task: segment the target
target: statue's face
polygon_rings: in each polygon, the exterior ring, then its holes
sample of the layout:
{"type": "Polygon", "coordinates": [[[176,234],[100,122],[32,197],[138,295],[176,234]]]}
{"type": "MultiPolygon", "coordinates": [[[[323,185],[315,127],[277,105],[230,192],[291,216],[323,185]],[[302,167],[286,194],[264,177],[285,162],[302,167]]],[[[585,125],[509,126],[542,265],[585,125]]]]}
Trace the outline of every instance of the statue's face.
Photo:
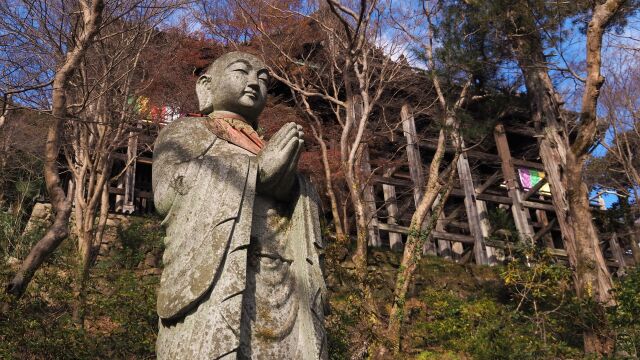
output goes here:
{"type": "Polygon", "coordinates": [[[268,74],[267,70],[261,61],[249,54],[237,53],[231,53],[216,61],[208,72],[199,79],[197,89],[201,102],[201,110],[227,111],[240,115],[253,124],[264,107],[266,102],[268,74]],[[203,97],[208,98],[203,106],[203,97]]]}

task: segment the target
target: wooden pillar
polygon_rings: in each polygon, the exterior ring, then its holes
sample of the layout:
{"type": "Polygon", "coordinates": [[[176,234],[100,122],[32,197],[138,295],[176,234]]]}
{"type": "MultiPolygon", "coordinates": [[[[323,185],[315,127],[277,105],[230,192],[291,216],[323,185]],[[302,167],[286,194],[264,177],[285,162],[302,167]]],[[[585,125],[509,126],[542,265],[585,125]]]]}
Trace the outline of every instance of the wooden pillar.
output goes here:
{"type": "MultiPolygon", "coordinates": [[[[457,168],[460,182],[465,194],[464,202],[471,234],[474,239],[474,257],[477,264],[482,265],[487,264],[487,260],[486,251],[484,245],[484,239],[481,227],[480,219],[477,206],[475,188],[469,163],[466,154],[462,153],[458,159],[457,168]]],[[[463,147],[464,145],[463,140],[460,139],[461,144],[457,145],[463,147]]]]}
{"type": "Polygon", "coordinates": [[[379,247],[382,245],[379,234],[377,212],[373,187],[371,179],[371,169],[368,146],[363,143],[360,157],[361,183],[363,186],[363,194],[368,223],[368,232],[369,238],[368,242],[369,246],[379,247]]]}
{"type": "MultiPolygon", "coordinates": [[[[482,234],[485,239],[489,237],[491,230],[491,226],[488,215],[488,210],[486,201],[476,199],[476,205],[478,212],[482,234]]],[[[500,249],[488,246],[485,245],[487,259],[488,265],[494,265],[504,257],[500,249]]],[[[497,181],[500,179],[500,171],[496,171],[483,183],[477,187],[475,192],[478,196],[483,193],[497,181]]]]}
{"type": "Polygon", "coordinates": [[[125,165],[127,168],[124,174],[124,194],[122,204],[122,212],[131,214],[136,210],[134,201],[135,191],[135,184],[136,164],[138,140],[137,132],[131,131],[129,135],[127,150],[127,157],[125,165]]]}
{"type": "Polygon", "coordinates": [[[612,253],[614,259],[618,265],[618,270],[617,272],[618,276],[624,275],[626,265],[623,252],[619,244],[617,235],[615,232],[611,234],[609,241],[610,249],[612,253]]]}
{"type": "MultiPolygon", "coordinates": [[[[488,210],[486,202],[481,200],[476,200],[476,205],[479,219],[480,223],[480,227],[483,238],[486,238],[490,236],[491,227],[488,216],[488,210]]],[[[500,257],[501,257],[497,248],[485,246],[487,265],[496,265],[500,257]]]]}
{"type": "MultiPolygon", "coordinates": [[[[415,202],[416,209],[422,198],[425,185],[425,179],[419,147],[419,141],[415,126],[415,121],[410,106],[406,103],[401,106],[401,117],[404,135],[407,142],[406,151],[408,160],[410,175],[413,185],[414,204],[415,202]]],[[[422,253],[436,255],[435,247],[431,241],[426,241],[422,253]]],[[[429,225],[424,221],[422,231],[429,225]]],[[[428,213],[426,219],[430,216],[428,213]]]]}
{"type": "MultiPolygon", "coordinates": [[[[124,196],[122,195],[118,192],[115,197],[115,212],[122,212],[123,208],[122,210],[124,200],[124,196]]],[[[117,179],[117,190],[124,189],[124,183],[125,175],[121,176],[117,179]]]]}
{"type": "Polygon", "coordinates": [[[640,217],[629,227],[630,231],[630,241],[631,249],[634,260],[636,266],[640,265],[640,217]]]}
{"type": "MultiPolygon", "coordinates": [[[[545,227],[550,224],[545,210],[544,210],[539,209],[535,211],[536,216],[536,220],[544,227],[545,227]]],[[[542,236],[542,238],[546,247],[553,249],[555,247],[552,236],[550,231],[548,232],[542,236]]]]}
{"type": "MultiPolygon", "coordinates": [[[[452,255],[451,242],[444,240],[437,240],[437,252],[440,257],[447,259],[451,259],[452,255]]],[[[444,211],[441,211],[435,226],[435,230],[439,232],[445,232],[445,216],[444,211]]],[[[442,200],[441,195],[438,195],[432,207],[432,211],[438,206],[439,206],[442,200]]]]}
{"type": "MultiPolygon", "coordinates": [[[[397,225],[397,221],[398,209],[397,203],[395,186],[386,184],[382,184],[383,188],[384,198],[388,215],[387,224],[397,225]]],[[[389,245],[392,250],[397,251],[402,251],[403,248],[402,235],[398,233],[389,232],[389,245]]]]}
{"type": "Polygon", "coordinates": [[[425,184],[425,180],[421,157],[419,149],[419,140],[417,136],[413,114],[408,104],[404,104],[401,109],[401,115],[403,130],[407,143],[406,149],[408,160],[411,179],[414,185],[413,190],[415,206],[417,206],[422,198],[425,184]]]}
{"type": "MultiPolygon", "coordinates": [[[[460,260],[464,252],[463,242],[451,242],[451,251],[452,259],[456,261],[460,260]]],[[[453,209],[448,215],[442,219],[443,224],[448,223],[455,220],[464,207],[464,204],[463,204],[453,209]]]]}
{"type": "Polygon", "coordinates": [[[522,195],[519,183],[516,176],[504,127],[502,124],[496,124],[494,131],[494,136],[499,156],[500,156],[503,175],[512,203],[511,209],[517,231],[524,241],[532,241],[534,234],[533,229],[529,221],[529,217],[528,210],[522,204],[522,195]]]}
{"type": "MultiPolygon", "coordinates": [[[[382,183],[383,190],[383,194],[388,215],[387,220],[387,224],[393,225],[397,225],[398,209],[395,185],[386,184],[382,183]]],[[[402,240],[402,234],[393,232],[389,232],[389,248],[395,251],[402,251],[404,246],[402,240]]],[[[392,168],[385,171],[384,176],[387,177],[391,177],[396,169],[397,168],[392,168]]]]}

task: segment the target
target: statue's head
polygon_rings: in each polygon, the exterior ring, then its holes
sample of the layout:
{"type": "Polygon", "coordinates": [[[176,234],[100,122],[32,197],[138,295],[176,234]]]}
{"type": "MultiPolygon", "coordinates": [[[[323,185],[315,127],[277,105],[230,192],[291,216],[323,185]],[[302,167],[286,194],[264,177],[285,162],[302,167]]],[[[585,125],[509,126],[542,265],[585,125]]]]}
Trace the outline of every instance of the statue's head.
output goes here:
{"type": "Polygon", "coordinates": [[[241,52],[231,52],[223,55],[217,59],[208,67],[206,71],[198,80],[196,86],[196,91],[199,101],[200,111],[204,114],[208,114],[214,111],[226,111],[240,115],[253,125],[257,127],[257,118],[265,106],[267,93],[268,72],[263,62],[253,55],[241,52]]]}

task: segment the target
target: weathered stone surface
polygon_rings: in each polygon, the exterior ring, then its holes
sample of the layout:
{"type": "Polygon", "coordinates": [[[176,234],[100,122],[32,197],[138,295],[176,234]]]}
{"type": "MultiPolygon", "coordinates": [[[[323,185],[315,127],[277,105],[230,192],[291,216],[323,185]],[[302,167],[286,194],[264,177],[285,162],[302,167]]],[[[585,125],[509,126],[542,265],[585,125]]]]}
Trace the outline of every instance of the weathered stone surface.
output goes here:
{"type": "Polygon", "coordinates": [[[229,53],[218,59],[198,81],[197,90],[202,112],[212,114],[211,118],[183,118],[167,126],[158,137],[154,151],[153,175],[154,201],[166,228],[164,267],[158,293],[159,334],[156,348],[158,359],[217,359],[221,358],[280,359],[323,359],[327,357],[326,337],[323,325],[326,290],[320,266],[321,237],[318,214],[318,199],[310,183],[295,173],[303,135],[300,127],[292,123],[286,125],[266,145],[256,136],[257,117],[264,106],[266,94],[266,69],[259,60],[249,54],[229,53]],[[256,156],[247,140],[260,150],[256,156]],[[225,129],[233,130],[233,134],[224,133],[225,129]]]}
{"type": "Polygon", "coordinates": [[[31,215],[24,229],[23,234],[31,233],[35,231],[39,228],[49,226],[53,219],[52,216],[52,209],[51,204],[47,203],[36,203],[33,208],[31,215]]]}

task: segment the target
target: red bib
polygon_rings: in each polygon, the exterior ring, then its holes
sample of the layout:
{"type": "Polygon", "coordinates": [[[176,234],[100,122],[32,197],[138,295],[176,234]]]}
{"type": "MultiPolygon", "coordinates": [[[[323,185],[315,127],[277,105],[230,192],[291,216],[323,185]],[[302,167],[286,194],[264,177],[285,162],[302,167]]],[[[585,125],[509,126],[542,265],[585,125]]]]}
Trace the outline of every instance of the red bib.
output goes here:
{"type": "Polygon", "coordinates": [[[265,144],[265,143],[251,126],[247,124],[243,118],[226,115],[224,116],[210,116],[205,123],[211,132],[217,136],[254,154],[258,154],[265,144]]]}

